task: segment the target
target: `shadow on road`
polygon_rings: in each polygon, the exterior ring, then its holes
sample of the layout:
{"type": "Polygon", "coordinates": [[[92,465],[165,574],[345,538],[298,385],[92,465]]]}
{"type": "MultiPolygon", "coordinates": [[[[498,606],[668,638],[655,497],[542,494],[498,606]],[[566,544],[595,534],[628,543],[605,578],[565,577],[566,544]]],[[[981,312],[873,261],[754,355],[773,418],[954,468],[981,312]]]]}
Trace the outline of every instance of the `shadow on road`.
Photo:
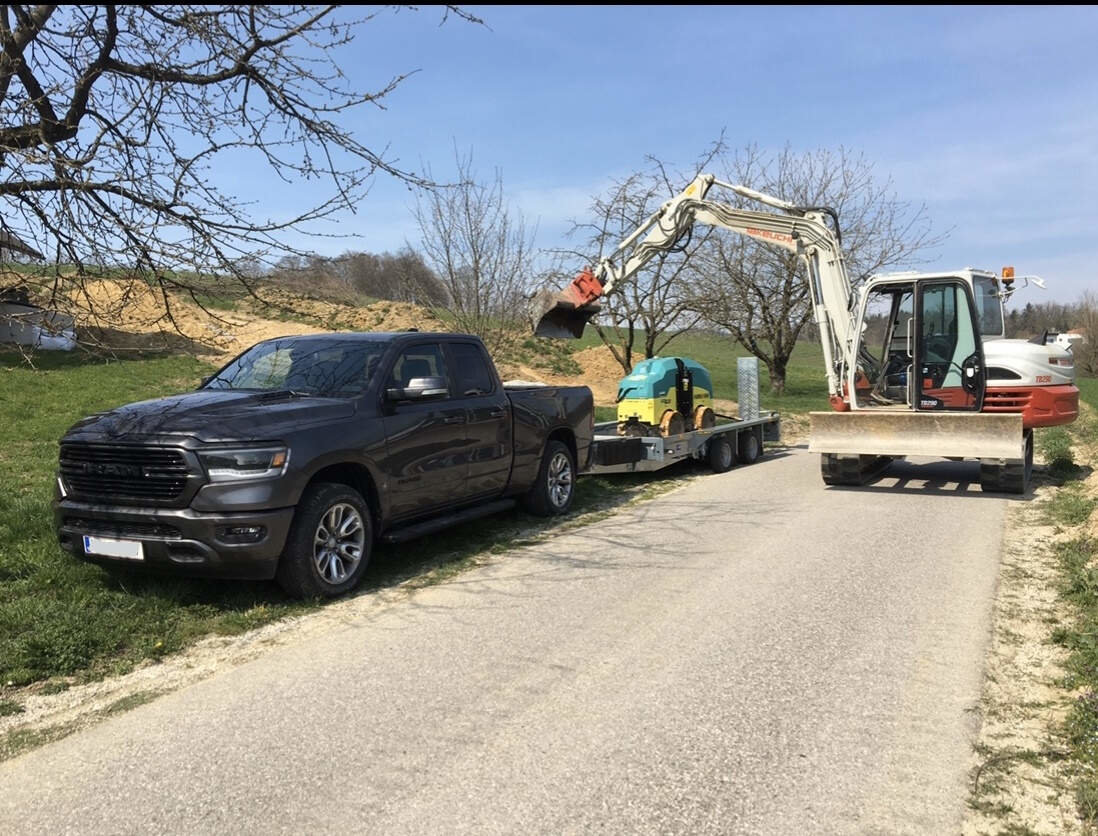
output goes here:
{"type": "Polygon", "coordinates": [[[980,487],[978,462],[933,461],[922,463],[907,461],[893,461],[878,478],[863,486],[829,486],[826,490],[841,492],[867,492],[889,493],[924,496],[961,496],[974,499],[1005,499],[1018,502],[1029,502],[1033,500],[1033,486],[1052,481],[1046,478],[1042,468],[1035,468],[1030,490],[1024,495],[984,492],[980,487]]]}

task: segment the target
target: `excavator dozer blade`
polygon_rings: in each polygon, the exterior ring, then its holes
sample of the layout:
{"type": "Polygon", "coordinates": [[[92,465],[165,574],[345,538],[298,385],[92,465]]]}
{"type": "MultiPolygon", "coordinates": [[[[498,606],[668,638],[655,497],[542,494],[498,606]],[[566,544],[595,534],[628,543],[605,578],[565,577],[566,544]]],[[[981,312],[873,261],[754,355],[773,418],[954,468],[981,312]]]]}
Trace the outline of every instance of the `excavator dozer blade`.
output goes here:
{"type": "Polygon", "coordinates": [[[535,297],[534,312],[537,317],[535,331],[537,336],[559,339],[581,339],[587,322],[600,312],[601,306],[597,303],[578,305],[564,293],[545,292],[535,297]]]}
{"type": "Polygon", "coordinates": [[[1025,459],[1022,414],[867,411],[810,412],[809,451],[836,456],[891,457],[910,456],[1017,461],[1025,459]]]}

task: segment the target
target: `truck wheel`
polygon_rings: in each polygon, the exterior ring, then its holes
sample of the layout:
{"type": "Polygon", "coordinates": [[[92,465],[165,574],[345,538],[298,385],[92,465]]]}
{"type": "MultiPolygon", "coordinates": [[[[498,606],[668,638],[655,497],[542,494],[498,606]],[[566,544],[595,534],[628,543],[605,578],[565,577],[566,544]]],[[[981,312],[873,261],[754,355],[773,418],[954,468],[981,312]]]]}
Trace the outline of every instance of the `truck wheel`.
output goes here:
{"type": "Polygon", "coordinates": [[[372,523],[368,507],[358,492],[344,484],[322,483],[308,487],[299,501],[276,574],[277,583],[290,595],[299,598],[334,597],[348,592],[359,583],[368,563],[373,543],[372,523]]]}
{"type": "Polygon", "coordinates": [[[710,440],[708,451],[708,462],[711,469],[716,473],[724,473],[731,469],[735,463],[735,453],[731,443],[726,435],[719,435],[710,440]]]}
{"type": "Polygon", "coordinates": [[[550,516],[564,514],[570,509],[574,495],[576,469],[573,455],[568,446],[562,442],[552,439],[546,446],[535,482],[524,499],[524,506],[530,512],[540,516],[550,516]]]}
{"type": "Polygon", "coordinates": [[[755,429],[751,429],[740,433],[738,442],[739,450],[739,460],[744,464],[753,464],[761,456],[762,448],[761,438],[755,429]]]}

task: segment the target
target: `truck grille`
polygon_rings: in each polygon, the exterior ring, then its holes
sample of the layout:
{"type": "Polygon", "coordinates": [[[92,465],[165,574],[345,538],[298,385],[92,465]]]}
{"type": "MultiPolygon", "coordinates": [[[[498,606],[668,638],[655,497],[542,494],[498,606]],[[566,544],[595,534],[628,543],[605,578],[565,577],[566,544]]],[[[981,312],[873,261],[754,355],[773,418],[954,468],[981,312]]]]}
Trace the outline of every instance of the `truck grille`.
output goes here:
{"type": "Polygon", "coordinates": [[[125,502],[129,504],[158,504],[178,499],[184,491],[190,471],[182,451],[174,448],[67,443],[60,446],[60,474],[68,490],[76,496],[125,502]]]}

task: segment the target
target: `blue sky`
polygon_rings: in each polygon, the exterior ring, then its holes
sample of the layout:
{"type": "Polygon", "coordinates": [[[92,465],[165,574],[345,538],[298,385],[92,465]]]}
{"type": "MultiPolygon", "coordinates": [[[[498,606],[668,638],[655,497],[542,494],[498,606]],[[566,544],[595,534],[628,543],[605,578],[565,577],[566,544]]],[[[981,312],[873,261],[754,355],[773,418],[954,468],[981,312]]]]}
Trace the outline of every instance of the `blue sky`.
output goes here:
{"type": "MultiPolygon", "coordinates": [[[[538,225],[538,246],[559,246],[572,218],[582,219],[591,196],[653,154],[684,167],[723,130],[734,147],[756,142],[762,149],[838,147],[864,152],[881,178],[891,176],[900,199],[926,204],[935,229],[951,233],[933,256],[932,267],[1015,265],[1019,272],[1044,275],[1049,291],[1024,290],[1027,299],[1069,301],[1098,284],[1089,200],[1098,196],[1098,15],[1094,8],[970,8],[472,7],[487,25],[475,26],[453,17],[440,27],[440,10],[383,12],[362,27],[339,60],[352,83],[378,88],[396,73],[418,70],[385,100],[386,109],[361,110],[350,123],[359,139],[376,149],[387,145],[405,168],[429,165],[439,180],[453,175],[453,149],[472,150],[481,173],[501,169],[510,200],[538,225]]],[[[393,250],[419,237],[410,209],[415,198],[404,186],[379,178],[357,213],[340,218],[332,231],[359,237],[345,241],[320,240],[311,245],[320,252],[393,250]]],[[[259,189],[240,171],[238,193],[256,192],[271,213],[287,212],[310,189],[259,189]]]]}

